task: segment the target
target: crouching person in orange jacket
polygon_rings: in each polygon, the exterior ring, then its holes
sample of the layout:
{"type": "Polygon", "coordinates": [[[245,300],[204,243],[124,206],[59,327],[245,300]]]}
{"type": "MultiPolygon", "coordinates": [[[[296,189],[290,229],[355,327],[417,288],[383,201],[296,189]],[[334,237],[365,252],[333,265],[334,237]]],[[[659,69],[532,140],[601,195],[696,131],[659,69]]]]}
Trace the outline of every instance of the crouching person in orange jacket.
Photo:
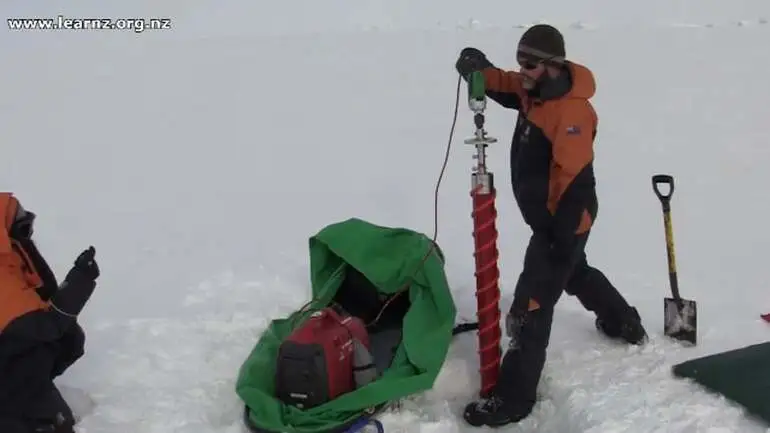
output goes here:
{"type": "Polygon", "coordinates": [[[84,354],[85,335],[76,318],[92,294],[100,271],[94,258],[95,252],[93,246],[82,252],[60,286],[32,239],[35,214],[24,209],[12,193],[0,193],[0,223],[5,224],[0,230],[0,433],[73,433],[75,424],[72,411],[52,382],[84,354]]]}

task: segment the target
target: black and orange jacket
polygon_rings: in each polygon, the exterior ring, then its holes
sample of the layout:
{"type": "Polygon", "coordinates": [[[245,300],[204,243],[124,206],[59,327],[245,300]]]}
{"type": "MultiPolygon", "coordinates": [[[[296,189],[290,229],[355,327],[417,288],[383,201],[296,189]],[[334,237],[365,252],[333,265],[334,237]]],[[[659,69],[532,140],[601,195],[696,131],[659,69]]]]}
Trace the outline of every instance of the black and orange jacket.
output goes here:
{"type": "Polygon", "coordinates": [[[555,236],[565,236],[584,233],[591,228],[596,215],[597,205],[593,167],[593,145],[598,123],[597,115],[589,99],[595,94],[595,82],[592,72],[584,66],[569,61],[567,65],[572,87],[564,94],[549,100],[531,97],[523,87],[520,73],[507,71],[494,67],[488,67],[483,70],[487,88],[487,96],[505,107],[519,111],[511,146],[511,175],[514,194],[525,221],[536,231],[545,231],[555,236]]]}
{"type": "Polygon", "coordinates": [[[4,224],[4,230],[0,230],[0,334],[15,320],[30,313],[48,310],[48,303],[41,298],[37,291],[43,284],[42,279],[32,264],[30,259],[18,241],[11,238],[9,234],[13,223],[16,217],[19,206],[18,200],[11,193],[0,193],[0,209],[2,213],[4,224]]]}
{"type": "Polygon", "coordinates": [[[18,239],[10,235],[12,226],[20,209],[19,201],[12,193],[2,192],[0,196],[0,217],[5,225],[0,230],[0,336],[10,336],[40,341],[52,341],[61,337],[73,320],[52,308],[51,299],[58,290],[57,283],[48,265],[30,239],[18,239]]]}

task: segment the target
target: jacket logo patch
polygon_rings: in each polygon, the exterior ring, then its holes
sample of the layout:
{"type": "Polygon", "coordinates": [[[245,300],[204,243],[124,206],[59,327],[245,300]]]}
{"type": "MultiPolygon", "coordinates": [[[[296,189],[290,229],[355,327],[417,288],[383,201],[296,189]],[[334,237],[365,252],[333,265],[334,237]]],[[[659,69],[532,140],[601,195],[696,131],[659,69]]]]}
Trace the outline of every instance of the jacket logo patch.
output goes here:
{"type": "Polygon", "coordinates": [[[567,135],[579,135],[581,131],[580,127],[576,125],[572,125],[572,126],[567,127],[566,131],[567,135]]]}
{"type": "Polygon", "coordinates": [[[530,126],[528,125],[527,124],[523,132],[523,136],[521,137],[521,141],[524,142],[528,142],[530,131],[530,126]]]}

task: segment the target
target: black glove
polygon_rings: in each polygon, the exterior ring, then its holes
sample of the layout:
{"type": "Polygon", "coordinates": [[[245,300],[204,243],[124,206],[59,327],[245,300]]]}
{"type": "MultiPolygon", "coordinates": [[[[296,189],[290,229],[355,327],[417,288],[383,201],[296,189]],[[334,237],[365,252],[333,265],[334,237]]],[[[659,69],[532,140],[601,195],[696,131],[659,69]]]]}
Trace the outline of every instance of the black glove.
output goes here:
{"type": "Polygon", "coordinates": [[[469,74],[475,71],[479,71],[494,65],[487,59],[485,54],[476,48],[466,47],[461,52],[455,66],[457,71],[463,78],[467,78],[469,74]]]}
{"type": "Polygon", "coordinates": [[[53,298],[54,310],[66,317],[73,318],[79,314],[92,294],[96,285],[95,280],[100,276],[100,271],[97,263],[95,259],[95,248],[92,246],[82,252],[75,261],[73,266],[66,276],[62,284],[60,289],[53,298]]]}
{"type": "Polygon", "coordinates": [[[74,263],[74,265],[68,273],[65,279],[71,281],[75,279],[89,281],[94,281],[100,276],[100,270],[98,264],[95,259],[95,248],[92,246],[82,252],[77,258],[74,263]]]}

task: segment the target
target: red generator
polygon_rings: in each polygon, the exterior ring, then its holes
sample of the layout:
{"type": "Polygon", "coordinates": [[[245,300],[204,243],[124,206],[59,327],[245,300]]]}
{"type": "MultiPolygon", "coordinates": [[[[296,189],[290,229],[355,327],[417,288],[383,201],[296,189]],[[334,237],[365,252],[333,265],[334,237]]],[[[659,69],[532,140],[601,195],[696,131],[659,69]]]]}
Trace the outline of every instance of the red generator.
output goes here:
{"type": "Polygon", "coordinates": [[[370,349],[368,333],[363,322],[355,317],[339,313],[332,308],[326,308],[312,314],[307,321],[292,332],[282,343],[279,348],[276,366],[276,397],[286,404],[292,405],[301,409],[307,409],[327,402],[343,394],[357,389],[354,374],[354,361],[357,345],[363,344],[367,354],[370,349]]]}

